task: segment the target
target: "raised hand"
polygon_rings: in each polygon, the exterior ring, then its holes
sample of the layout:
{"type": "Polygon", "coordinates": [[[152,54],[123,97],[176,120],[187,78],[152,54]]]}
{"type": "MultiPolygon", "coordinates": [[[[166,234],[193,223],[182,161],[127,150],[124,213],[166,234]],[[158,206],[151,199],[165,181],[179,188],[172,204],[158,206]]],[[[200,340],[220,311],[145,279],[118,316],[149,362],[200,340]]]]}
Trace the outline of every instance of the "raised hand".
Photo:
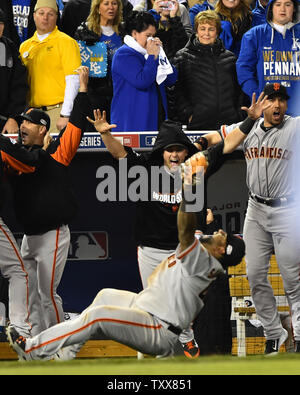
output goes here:
{"type": "Polygon", "coordinates": [[[82,92],[87,92],[88,88],[89,74],[89,68],[85,66],[80,66],[80,67],[75,70],[75,71],[79,76],[79,80],[80,86],[79,91],[82,92]]]}
{"type": "Polygon", "coordinates": [[[265,110],[271,106],[271,102],[267,102],[269,96],[265,96],[263,91],[259,97],[256,102],[256,94],[254,93],[253,92],[251,105],[248,109],[248,107],[241,107],[241,109],[247,112],[249,118],[255,120],[261,117],[261,116],[265,110]]]}
{"type": "Polygon", "coordinates": [[[101,134],[108,132],[111,129],[117,127],[117,125],[115,124],[109,124],[106,119],[106,113],[104,110],[101,115],[101,111],[98,109],[93,111],[95,120],[93,120],[87,116],[87,120],[94,125],[95,129],[101,134]]]}

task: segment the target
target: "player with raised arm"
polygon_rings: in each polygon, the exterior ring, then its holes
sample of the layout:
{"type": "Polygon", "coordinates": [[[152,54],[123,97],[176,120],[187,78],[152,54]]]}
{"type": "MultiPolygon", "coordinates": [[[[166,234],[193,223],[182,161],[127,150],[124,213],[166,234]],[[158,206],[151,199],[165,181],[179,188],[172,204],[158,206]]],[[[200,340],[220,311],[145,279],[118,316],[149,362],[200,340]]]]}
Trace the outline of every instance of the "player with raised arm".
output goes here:
{"type": "MultiPolygon", "coordinates": [[[[49,358],[65,347],[78,344],[82,345],[95,334],[98,339],[111,339],[126,345],[146,354],[165,356],[172,355],[174,347],[182,330],[188,328],[203,306],[202,296],[218,275],[225,272],[223,266],[238,264],[244,256],[245,248],[243,240],[239,237],[228,235],[221,230],[209,237],[205,237],[200,241],[194,236],[197,222],[195,213],[186,211],[185,195],[177,215],[179,243],[175,252],[157,266],[149,279],[148,286],[138,294],[127,291],[112,289],[104,289],[99,292],[92,304],[75,319],[54,326],[32,338],[25,338],[19,335],[15,328],[7,327],[7,333],[10,344],[20,357],[26,360],[49,358]]],[[[184,195],[191,186],[189,181],[185,181],[183,189],[184,195]]]]}
{"type": "Polygon", "coordinates": [[[296,352],[300,352],[300,297],[299,264],[300,249],[299,238],[300,234],[299,223],[299,177],[300,117],[293,117],[286,115],[289,97],[285,87],[277,82],[265,86],[264,91],[255,104],[255,97],[251,104],[259,110],[256,115],[248,108],[248,118],[241,123],[225,127],[223,135],[227,135],[224,141],[224,152],[230,152],[243,142],[243,146],[247,167],[247,185],[249,189],[249,199],[243,232],[246,245],[246,256],[247,272],[252,296],[258,317],[264,328],[266,335],[266,343],[265,354],[272,355],[278,353],[280,347],[286,340],[288,335],[281,322],[272,287],[268,279],[268,273],[270,257],[274,252],[279,267],[291,312],[296,352]]]}
{"type": "Polygon", "coordinates": [[[19,116],[21,144],[17,143],[12,146],[7,147],[0,142],[0,149],[5,153],[19,150],[24,154],[39,155],[39,160],[35,168],[30,172],[20,170],[10,176],[13,189],[14,206],[17,221],[21,226],[24,234],[21,247],[22,260],[28,276],[28,299],[32,327],[31,334],[36,334],[48,327],[64,320],[64,315],[61,298],[56,292],[62,276],[68,254],[70,235],[68,224],[77,211],[77,204],[68,175],[68,168],[78,149],[83,133],[83,127],[88,106],[87,88],[89,72],[87,67],[81,66],[77,71],[79,75],[80,87],[74,102],[74,108],[69,121],[66,127],[54,141],[49,135],[50,119],[46,112],[36,109],[30,109],[19,116]]]}

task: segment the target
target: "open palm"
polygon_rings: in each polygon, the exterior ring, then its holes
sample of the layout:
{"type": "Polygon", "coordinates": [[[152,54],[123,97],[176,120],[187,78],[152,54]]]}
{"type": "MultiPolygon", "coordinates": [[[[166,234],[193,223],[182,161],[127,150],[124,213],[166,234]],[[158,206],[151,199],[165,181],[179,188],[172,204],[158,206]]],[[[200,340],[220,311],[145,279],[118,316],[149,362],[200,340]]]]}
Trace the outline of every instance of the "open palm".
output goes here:
{"type": "Polygon", "coordinates": [[[98,109],[93,111],[94,115],[94,120],[90,119],[92,118],[87,117],[87,120],[94,125],[95,129],[100,133],[104,133],[109,131],[117,126],[116,124],[109,124],[106,119],[106,113],[104,110],[101,115],[101,111],[98,109]]]}

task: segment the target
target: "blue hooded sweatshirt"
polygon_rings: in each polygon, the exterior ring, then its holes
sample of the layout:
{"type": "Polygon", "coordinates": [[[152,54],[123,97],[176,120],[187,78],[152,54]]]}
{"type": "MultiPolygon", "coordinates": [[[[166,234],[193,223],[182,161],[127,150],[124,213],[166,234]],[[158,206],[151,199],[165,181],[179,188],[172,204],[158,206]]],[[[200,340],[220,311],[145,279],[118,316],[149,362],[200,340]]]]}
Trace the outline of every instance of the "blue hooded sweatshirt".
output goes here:
{"type": "Polygon", "coordinates": [[[271,20],[272,15],[270,5],[276,0],[271,0],[268,5],[267,14],[267,23],[254,27],[244,34],[242,41],[240,54],[236,64],[238,80],[244,92],[251,98],[254,91],[257,97],[263,90],[266,83],[270,83],[279,82],[287,88],[287,92],[290,97],[288,104],[287,114],[294,116],[300,116],[300,28],[298,8],[299,10],[299,1],[293,0],[296,9],[295,16],[293,21],[285,25],[283,33],[278,32],[275,28],[271,20]]]}
{"type": "Polygon", "coordinates": [[[258,25],[266,23],[267,9],[267,7],[264,7],[259,0],[256,0],[256,5],[254,9],[252,11],[252,27],[258,26],[258,25]]]}

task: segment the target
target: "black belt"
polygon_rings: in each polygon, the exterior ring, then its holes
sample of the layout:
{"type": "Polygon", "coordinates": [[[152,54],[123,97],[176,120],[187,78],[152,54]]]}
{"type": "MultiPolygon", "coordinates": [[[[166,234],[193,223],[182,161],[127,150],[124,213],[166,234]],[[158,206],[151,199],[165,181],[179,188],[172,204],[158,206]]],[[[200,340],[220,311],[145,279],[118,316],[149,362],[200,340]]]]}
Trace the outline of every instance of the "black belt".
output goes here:
{"type": "Polygon", "coordinates": [[[273,199],[271,198],[267,198],[265,199],[251,193],[250,192],[250,197],[255,201],[259,203],[261,203],[271,207],[276,207],[285,206],[289,204],[290,203],[294,202],[294,199],[291,197],[285,197],[273,199]]]}
{"type": "Polygon", "coordinates": [[[46,106],[36,107],[37,109],[41,109],[43,111],[47,111],[57,108],[59,108],[62,103],[58,103],[58,104],[46,106]]]}
{"type": "Polygon", "coordinates": [[[182,330],[181,328],[176,327],[172,325],[169,325],[167,329],[173,333],[179,336],[181,334],[182,330]]]}

